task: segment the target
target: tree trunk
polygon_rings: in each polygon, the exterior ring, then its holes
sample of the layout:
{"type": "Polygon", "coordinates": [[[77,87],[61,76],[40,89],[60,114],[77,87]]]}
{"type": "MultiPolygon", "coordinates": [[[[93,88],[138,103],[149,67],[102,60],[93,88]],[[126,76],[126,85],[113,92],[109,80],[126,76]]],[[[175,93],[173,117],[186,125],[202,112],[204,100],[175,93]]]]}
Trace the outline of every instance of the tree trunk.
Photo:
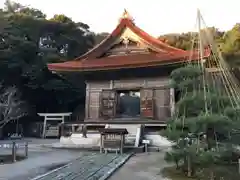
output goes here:
{"type": "Polygon", "coordinates": [[[208,148],[207,146],[208,150],[212,148],[212,142],[211,142],[213,138],[214,140],[214,131],[212,127],[209,127],[207,128],[206,137],[207,144],[208,148]]]}
{"type": "Polygon", "coordinates": [[[190,156],[188,156],[187,159],[188,160],[187,163],[187,176],[190,177],[192,176],[192,174],[191,161],[190,156]]]}
{"type": "Polygon", "coordinates": [[[211,172],[210,175],[210,180],[214,180],[215,179],[214,172],[211,172]]]}
{"type": "Polygon", "coordinates": [[[3,128],[0,127],[0,140],[4,139],[3,138],[3,128]]]}
{"type": "Polygon", "coordinates": [[[175,161],[176,169],[179,169],[179,161],[177,160],[175,161]]]}

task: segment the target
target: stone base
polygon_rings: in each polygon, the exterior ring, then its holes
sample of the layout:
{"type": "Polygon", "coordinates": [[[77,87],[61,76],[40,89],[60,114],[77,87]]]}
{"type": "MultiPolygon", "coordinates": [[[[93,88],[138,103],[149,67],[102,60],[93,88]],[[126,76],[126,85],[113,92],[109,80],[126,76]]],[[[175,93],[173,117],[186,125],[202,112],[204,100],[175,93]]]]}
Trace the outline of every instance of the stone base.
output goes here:
{"type": "Polygon", "coordinates": [[[87,138],[82,137],[82,134],[73,134],[69,137],[63,137],[63,135],[60,139],[60,144],[63,145],[72,146],[70,145],[86,146],[90,146],[88,147],[95,146],[100,146],[100,134],[89,134],[88,133],[87,138]]]}
{"type": "Polygon", "coordinates": [[[148,135],[144,135],[144,139],[150,140],[151,144],[150,142],[150,146],[163,147],[170,147],[174,144],[166,138],[161,136],[162,135],[152,134],[146,134],[148,135]]]}
{"type": "MultiPolygon", "coordinates": [[[[55,144],[55,146],[62,147],[74,147],[83,148],[100,147],[100,135],[99,133],[96,133],[92,134],[87,134],[87,138],[82,137],[82,134],[73,134],[69,137],[62,137],[60,138],[60,142],[55,144]]],[[[160,136],[162,135],[156,134],[147,134],[142,138],[145,139],[150,140],[150,146],[158,147],[163,148],[171,147],[173,144],[171,141],[167,140],[167,138],[160,136]]],[[[131,142],[132,146],[134,146],[134,141],[136,138],[137,137],[126,136],[126,143],[129,142],[131,142]]]]}

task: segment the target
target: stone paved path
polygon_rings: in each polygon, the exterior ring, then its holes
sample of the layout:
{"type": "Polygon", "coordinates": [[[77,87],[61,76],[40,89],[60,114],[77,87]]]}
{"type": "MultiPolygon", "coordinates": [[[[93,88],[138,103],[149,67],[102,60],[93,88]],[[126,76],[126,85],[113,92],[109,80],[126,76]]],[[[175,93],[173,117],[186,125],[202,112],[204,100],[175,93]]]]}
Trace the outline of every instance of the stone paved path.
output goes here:
{"type": "Polygon", "coordinates": [[[125,165],[112,175],[109,180],[169,180],[167,179],[162,177],[161,174],[161,169],[167,166],[167,165],[164,160],[164,152],[153,152],[151,153],[147,153],[137,154],[132,157],[131,158],[125,165]]]}
{"type": "Polygon", "coordinates": [[[33,180],[60,180],[58,179],[67,180],[98,180],[103,177],[117,167],[119,163],[123,162],[126,159],[128,159],[129,154],[117,155],[116,155],[112,153],[108,154],[92,153],[86,153],[86,154],[74,161],[73,161],[69,164],[68,165],[61,168],[53,171],[41,177],[38,177],[33,180]]]}

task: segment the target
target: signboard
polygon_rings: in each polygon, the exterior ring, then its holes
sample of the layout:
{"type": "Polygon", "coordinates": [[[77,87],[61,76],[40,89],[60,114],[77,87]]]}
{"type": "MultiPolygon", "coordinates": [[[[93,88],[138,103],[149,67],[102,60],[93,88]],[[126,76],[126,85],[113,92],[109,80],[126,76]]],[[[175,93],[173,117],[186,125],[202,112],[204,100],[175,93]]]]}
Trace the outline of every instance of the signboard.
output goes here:
{"type": "MultiPolygon", "coordinates": [[[[13,143],[2,143],[4,144],[0,144],[0,149],[12,149],[13,145],[13,143]]],[[[16,148],[25,148],[26,144],[27,143],[17,143],[15,144],[16,148]]]]}
{"type": "Polygon", "coordinates": [[[150,144],[150,140],[142,140],[142,143],[145,144],[150,144]]]}

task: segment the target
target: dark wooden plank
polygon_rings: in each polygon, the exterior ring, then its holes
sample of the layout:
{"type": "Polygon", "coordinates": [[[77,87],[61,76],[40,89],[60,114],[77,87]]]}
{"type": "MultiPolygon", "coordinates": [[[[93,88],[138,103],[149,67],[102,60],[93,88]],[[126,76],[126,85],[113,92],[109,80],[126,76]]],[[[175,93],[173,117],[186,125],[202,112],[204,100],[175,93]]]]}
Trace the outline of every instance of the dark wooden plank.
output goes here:
{"type": "Polygon", "coordinates": [[[121,128],[105,128],[103,129],[99,129],[99,132],[102,134],[114,134],[119,135],[124,134],[128,134],[128,133],[127,129],[123,128],[125,129],[121,128]]]}
{"type": "Polygon", "coordinates": [[[101,117],[105,119],[109,119],[115,117],[116,112],[117,98],[116,92],[113,90],[104,90],[101,92],[100,99],[100,113],[101,117]]]}
{"type": "Polygon", "coordinates": [[[141,116],[147,118],[154,118],[154,93],[153,89],[141,89],[140,95],[141,97],[141,116]]]}

